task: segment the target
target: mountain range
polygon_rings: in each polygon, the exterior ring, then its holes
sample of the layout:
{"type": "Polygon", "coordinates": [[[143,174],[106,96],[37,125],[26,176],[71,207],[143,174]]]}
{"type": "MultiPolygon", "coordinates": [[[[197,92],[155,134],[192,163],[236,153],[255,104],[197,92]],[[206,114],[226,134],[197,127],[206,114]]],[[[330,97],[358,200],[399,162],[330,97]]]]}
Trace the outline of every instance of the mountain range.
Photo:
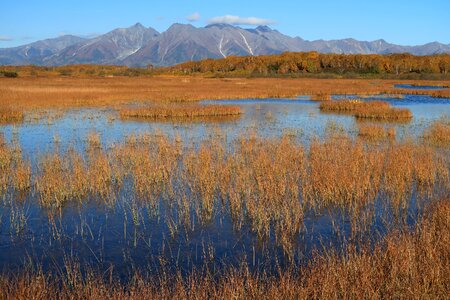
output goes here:
{"type": "Polygon", "coordinates": [[[417,46],[403,46],[389,43],[381,39],[373,41],[360,41],[353,39],[307,41],[299,37],[291,37],[283,34],[266,26],[259,26],[253,29],[247,29],[226,24],[214,24],[198,28],[188,24],[174,24],[164,32],[160,33],[152,28],[147,28],[139,23],[127,28],[119,28],[102,35],[90,39],[69,35],[39,41],[26,45],[10,48],[0,48],[0,65],[25,65],[32,64],[37,65],[52,66],[74,64],[101,64],[124,65],[136,67],[141,67],[151,64],[157,66],[166,66],[188,61],[231,56],[279,54],[286,51],[295,52],[316,51],[324,53],[370,54],[409,53],[416,55],[430,55],[444,53],[450,53],[450,44],[445,44],[434,42],[417,46]]]}

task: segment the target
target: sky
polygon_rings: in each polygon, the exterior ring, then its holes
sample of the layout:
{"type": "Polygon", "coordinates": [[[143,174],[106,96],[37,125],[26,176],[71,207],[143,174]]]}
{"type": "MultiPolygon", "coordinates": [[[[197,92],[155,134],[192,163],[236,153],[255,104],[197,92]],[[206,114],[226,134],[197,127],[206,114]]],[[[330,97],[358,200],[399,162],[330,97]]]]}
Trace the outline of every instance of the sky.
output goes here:
{"type": "Polygon", "coordinates": [[[160,32],[164,31],[174,23],[185,23],[200,27],[213,23],[228,23],[247,28],[251,28],[261,25],[267,25],[289,36],[298,36],[307,40],[352,38],[371,41],[382,38],[389,42],[404,45],[416,45],[436,41],[450,45],[450,0],[358,0],[290,0],[224,0],[220,1],[206,0],[140,0],[136,1],[94,0],[0,0],[0,48],[12,47],[66,34],[71,34],[86,37],[93,37],[120,27],[129,27],[139,22],[145,26],[154,28],[160,32]]]}

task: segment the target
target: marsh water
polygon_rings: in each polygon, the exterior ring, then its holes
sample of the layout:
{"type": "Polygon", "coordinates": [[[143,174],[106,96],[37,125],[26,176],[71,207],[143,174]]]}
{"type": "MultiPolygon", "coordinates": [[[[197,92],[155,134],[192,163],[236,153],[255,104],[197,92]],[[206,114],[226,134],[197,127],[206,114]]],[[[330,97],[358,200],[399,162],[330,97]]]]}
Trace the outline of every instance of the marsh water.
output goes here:
{"type": "MultiPolygon", "coordinates": [[[[172,234],[164,217],[166,208],[163,204],[156,215],[150,207],[142,203],[135,212],[128,201],[129,195],[123,191],[115,203],[109,206],[95,199],[89,201],[68,203],[56,215],[39,206],[38,195],[30,194],[24,200],[17,194],[5,194],[0,205],[0,268],[4,270],[16,270],[36,263],[45,269],[58,269],[64,265],[65,260],[74,259],[82,264],[105,270],[113,266],[116,273],[125,278],[135,268],[157,272],[162,265],[185,273],[195,267],[209,263],[214,268],[246,261],[255,268],[271,266],[274,270],[278,266],[293,260],[299,263],[306,263],[314,250],[332,246],[340,249],[350,237],[350,221],[341,210],[305,214],[304,227],[298,237],[293,257],[287,259],[281,247],[276,244],[273,236],[262,242],[245,224],[241,230],[234,230],[231,218],[226,212],[218,210],[211,223],[204,225],[198,224],[192,232],[172,234]],[[141,221],[137,225],[133,220],[132,213],[140,216],[141,221]]],[[[221,134],[231,143],[236,137],[255,133],[264,138],[279,137],[286,133],[302,143],[307,143],[314,137],[322,137],[331,128],[348,132],[354,137],[358,132],[358,122],[350,115],[322,114],[317,103],[304,96],[293,99],[255,99],[212,101],[202,101],[206,104],[214,103],[240,105],[244,111],[241,117],[217,121],[211,120],[201,120],[197,122],[153,122],[121,120],[113,110],[83,109],[68,111],[55,118],[34,119],[29,117],[21,124],[0,125],[0,131],[8,143],[17,142],[21,147],[23,157],[29,160],[35,169],[39,157],[57,147],[62,151],[70,147],[80,150],[84,149],[89,133],[99,132],[104,149],[124,140],[128,135],[144,133],[164,134],[172,138],[179,136],[184,144],[197,144],[209,136],[221,134]]],[[[419,138],[425,128],[433,121],[450,116],[450,99],[416,95],[405,95],[400,99],[381,95],[369,97],[365,100],[379,99],[390,102],[393,106],[411,109],[414,117],[410,122],[385,124],[396,129],[398,139],[412,137],[419,138]]],[[[380,218],[370,226],[366,239],[376,239],[386,231],[388,222],[380,218]]],[[[406,222],[413,225],[418,208],[412,204],[406,214],[406,222]]],[[[356,97],[334,95],[335,99],[356,97]]]]}

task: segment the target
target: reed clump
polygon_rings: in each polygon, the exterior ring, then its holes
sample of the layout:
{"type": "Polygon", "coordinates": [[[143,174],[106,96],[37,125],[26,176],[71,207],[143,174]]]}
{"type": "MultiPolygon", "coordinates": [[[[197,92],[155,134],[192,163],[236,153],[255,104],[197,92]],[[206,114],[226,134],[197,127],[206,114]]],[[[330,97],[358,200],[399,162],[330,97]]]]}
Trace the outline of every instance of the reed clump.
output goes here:
{"type": "Polygon", "coordinates": [[[20,146],[16,144],[11,146],[6,143],[2,134],[0,132],[0,195],[2,195],[11,189],[18,192],[26,191],[31,188],[31,167],[30,163],[22,158],[22,152],[20,146]]]}
{"type": "Polygon", "coordinates": [[[99,197],[104,200],[108,197],[112,197],[112,192],[114,187],[120,186],[122,176],[118,174],[111,161],[104,151],[95,151],[95,149],[87,149],[87,159],[72,149],[70,149],[66,152],[61,154],[57,152],[45,155],[40,161],[39,166],[39,170],[35,177],[35,184],[41,205],[51,208],[61,208],[68,202],[75,201],[82,202],[91,197],[99,197]]]}
{"type": "Polygon", "coordinates": [[[424,139],[428,142],[434,145],[444,147],[450,147],[450,121],[446,119],[443,120],[437,121],[436,121],[431,124],[430,125],[427,129],[424,134],[424,139]]]}
{"type": "MultiPolygon", "coordinates": [[[[396,211],[409,206],[414,191],[419,191],[415,197],[417,202],[424,196],[431,198],[449,191],[448,153],[425,144],[411,141],[393,141],[389,143],[366,143],[364,139],[354,139],[340,132],[332,132],[322,140],[314,138],[307,148],[289,135],[271,139],[263,138],[253,134],[236,138],[231,144],[225,139],[213,136],[198,145],[182,144],[179,138],[170,138],[163,134],[129,136],[124,142],[112,146],[108,151],[98,144],[99,134],[91,133],[88,146],[83,153],[74,150],[50,153],[38,159],[38,169],[33,176],[34,191],[38,194],[42,206],[60,208],[70,201],[81,202],[97,199],[106,202],[115,201],[115,194],[127,191],[128,198],[148,204],[157,211],[163,202],[168,208],[164,209],[174,231],[184,228],[188,232],[195,229],[196,223],[206,225],[214,221],[219,211],[224,212],[230,216],[235,230],[239,231],[245,225],[263,241],[273,236],[287,254],[292,256],[294,244],[302,227],[305,212],[319,212],[325,209],[343,209],[352,215],[352,229],[357,231],[357,222],[360,212],[373,207],[380,198],[387,207],[396,211]]],[[[10,180],[13,174],[29,174],[14,161],[14,153],[3,147],[0,152],[2,186],[25,186],[10,180]]]]}
{"type": "Polygon", "coordinates": [[[358,136],[366,140],[371,141],[381,141],[389,139],[395,139],[396,134],[395,129],[394,127],[387,128],[383,126],[376,124],[359,124],[358,127],[358,136]]]}
{"type": "Polygon", "coordinates": [[[380,101],[363,101],[357,99],[353,100],[338,100],[327,102],[321,103],[319,107],[321,111],[330,112],[343,112],[354,113],[361,109],[365,110],[373,108],[386,109],[390,107],[390,105],[388,102],[380,101]]]}
{"type": "Polygon", "coordinates": [[[7,107],[0,107],[0,124],[11,123],[22,122],[24,119],[24,115],[23,111],[9,108],[7,107]]]}
{"type": "Polygon", "coordinates": [[[413,116],[410,110],[401,108],[391,108],[393,107],[385,108],[371,107],[366,109],[362,108],[358,109],[354,114],[356,118],[361,119],[368,119],[386,121],[405,121],[412,119],[413,116]]]}
{"type": "Polygon", "coordinates": [[[153,106],[145,108],[129,109],[122,109],[119,113],[121,118],[128,119],[126,118],[143,119],[169,119],[173,118],[180,119],[189,119],[203,117],[219,117],[240,115],[243,112],[239,106],[225,105],[163,105],[159,106],[153,106]]]}
{"type": "Polygon", "coordinates": [[[360,100],[342,100],[338,101],[333,101],[325,102],[320,104],[320,110],[326,112],[348,113],[359,119],[366,119],[390,121],[399,121],[410,120],[412,117],[412,113],[408,109],[396,108],[392,107],[388,102],[382,101],[369,101],[365,102],[360,100]]]}
{"type": "Polygon", "coordinates": [[[316,101],[327,101],[331,100],[331,94],[323,92],[324,93],[318,93],[311,96],[311,100],[316,101]]]}

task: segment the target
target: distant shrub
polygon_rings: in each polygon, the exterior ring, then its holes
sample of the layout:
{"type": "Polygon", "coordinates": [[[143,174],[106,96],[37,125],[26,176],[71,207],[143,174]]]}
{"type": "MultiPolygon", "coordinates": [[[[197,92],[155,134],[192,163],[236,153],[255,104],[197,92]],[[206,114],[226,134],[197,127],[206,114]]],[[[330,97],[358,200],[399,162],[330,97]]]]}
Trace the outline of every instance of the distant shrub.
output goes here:
{"type": "Polygon", "coordinates": [[[0,71],[0,74],[3,74],[4,77],[10,78],[14,78],[18,77],[18,73],[13,71],[0,71]]]}
{"type": "Polygon", "coordinates": [[[60,75],[64,76],[68,76],[72,75],[72,71],[68,69],[63,69],[59,70],[60,75]]]}

